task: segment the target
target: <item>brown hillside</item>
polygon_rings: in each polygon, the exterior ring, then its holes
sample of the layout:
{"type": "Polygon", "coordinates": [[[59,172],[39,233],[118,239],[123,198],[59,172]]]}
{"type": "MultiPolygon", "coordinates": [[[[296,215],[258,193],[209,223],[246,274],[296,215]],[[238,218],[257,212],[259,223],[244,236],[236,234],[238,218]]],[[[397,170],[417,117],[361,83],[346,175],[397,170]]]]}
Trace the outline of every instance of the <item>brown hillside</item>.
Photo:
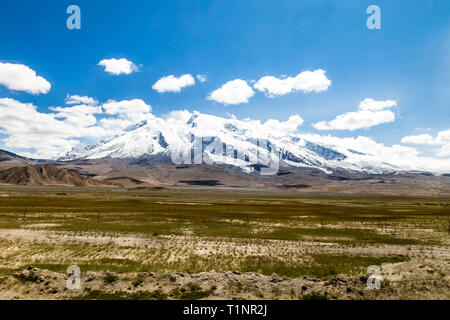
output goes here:
{"type": "Polygon", "coordinates": [[[51,164],[46,164],[44,165],[31,165],[20,167],[15,167],[0,171],[0,183],[14,184],[19,185],[30,185],[41,186],[50,185],[73,186],[101,186],[102,183],[65,169],[61,169],[51,164]]]}

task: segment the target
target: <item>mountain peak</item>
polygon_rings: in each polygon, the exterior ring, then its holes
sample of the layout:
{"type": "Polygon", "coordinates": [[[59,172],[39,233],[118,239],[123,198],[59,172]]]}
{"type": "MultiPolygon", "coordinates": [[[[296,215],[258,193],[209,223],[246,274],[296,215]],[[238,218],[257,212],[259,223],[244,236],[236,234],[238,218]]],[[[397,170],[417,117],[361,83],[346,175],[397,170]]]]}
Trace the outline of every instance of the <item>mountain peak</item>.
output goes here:
{"type": "MultiPolygon", "coordinates": [[[[141,159],[163,155],[171,157],[175,164],[181,159],[181,163],[194,164],[204,164],[221,163],[239,167],[246,172],[254,172],[255,165],[272,166],[274,161],[293,167],[315,168],[327,173],[341,170],[376,174],[403,171],[430,171],[420,166],[404,165],[398,161],[391,161],[374,154],[370,154],[354,145],[348,147],[344,140],[331,139],[325,144],[322,140],[327,137],[295,132],[296,128],[303,120],[294,118],[284,122],[270,120],[264,123],[249,119],[239,120],[234,117],[226,118],[184,110],[173,112],[165,119],[154,117],[140,122],[115,137],[90,146],[76,147],[66,154],[57,158],[61,161],[87,159],[141,159]]],[[[365,143],[370,143],[371,139],[358,137],[365,143]]]]}

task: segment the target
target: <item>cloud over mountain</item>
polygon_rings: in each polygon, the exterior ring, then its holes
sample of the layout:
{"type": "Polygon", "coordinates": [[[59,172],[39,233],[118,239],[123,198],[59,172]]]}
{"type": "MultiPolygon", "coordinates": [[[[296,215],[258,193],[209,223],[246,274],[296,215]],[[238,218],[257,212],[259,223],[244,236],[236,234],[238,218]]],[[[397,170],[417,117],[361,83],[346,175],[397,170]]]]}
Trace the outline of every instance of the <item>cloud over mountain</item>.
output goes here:
{"type": "Polygon", "coordinates": [[[434,138],[429,134],[414,135],[410,136],[406,136],[401,139],[402,143],[407,143],[419,145],[432,145],[440,147],[436,150],[436,155],[440,157],[450,157],[450,129],[448,130],[439,131],[435,138],[434,138]]]}
{"type": "Polygon", "coordinates": [[[403,137],[401,141],[402,143],[406,143],[422,145],[431,145],[435,144],[434,138],[431,135],[427,134],[421,134],[419,135],[415,135],[407,136],[403,137]]]}
{"type": "Polygon", "coordinates": [[[372,99],[366,99],[361,101],[357,112],[350,112],[339,115],[334,119],[330,121],[323,121],[313,124],[313,127],[319,130],[348,130],[352,131],[360,129],[368,129],[374,126],[395,121],[395,116],[394,112],[385,109],[391,108],[397,106],[396,101],[392,100],[376,101],[372,99]]]}
{"type": "Polygon", "coordinates": [[[76,107],[60,108],[54,108],[55,114],[39,112],[36,106],[30,103],[22,103],[13,99],[7,98],[0,98],[0,132],[6,135],[3,141],[6,147],[17,149],[33,150],[32,153],[23,153],[24,156],[32,155],[36,157],[50,157],[60,151],[74,146],[80,142],[76,138],[89,137],[100,137],[105,135],[104,129],[92,125],[95,119],[92,115],[92,110],[82,109],[75,110],[76,107]],[[83,114],[79,113],[82,111],[86,112],[83,114]]]}

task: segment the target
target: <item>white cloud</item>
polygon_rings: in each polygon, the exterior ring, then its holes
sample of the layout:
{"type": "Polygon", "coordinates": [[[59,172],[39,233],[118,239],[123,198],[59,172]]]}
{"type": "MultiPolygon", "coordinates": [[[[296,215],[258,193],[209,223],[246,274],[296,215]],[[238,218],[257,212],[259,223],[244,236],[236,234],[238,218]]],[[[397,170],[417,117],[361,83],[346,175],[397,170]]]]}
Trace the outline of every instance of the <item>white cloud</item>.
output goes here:
{"type": "Polygon", "coordinates": [[[96,105],[99,103],[95,99],[87,96],[71,95],[67,95],[66,102],[66,104],[71,105],[77,104],[88,105],[96,105]]]}
{"type": "Polygon", "coordinates": [[[152,109],[151,106],[146,104],[143,100],[139,99],[135,99],[131,100],[127,100],[117,101],[111,100],[101,106],[105,111],[106,114],[113,115],[117,115],[128,119],[135,120],[139,121],[140,116],[151,112],[152,109]]]}
{"type": "Polygon", "coordinates": [[[178,78],[173,75],[166,76],[158,80],[152,87],[152,88],[160,93],[169,92],[179,92],[185,87],[191,86],[195,85],[195,80],[191,74],[185,74],[178,78]]]}
{"type": "Polygon", "coordinates": [[[365,99],[359,105],[358,112],[350,112],[337,116],[334,120],[328,121],[323,121],[313,124],[313,127],[319,130],[348,130],[352,131],[360,129],[368,129],[374,126],[395,121],[395,116],[394,112],[384,109],[393,107],[398,105],[394,100],[377,101],[370,99],[365,99]]]}
{"type": "MultiPolygon", "coordinates": [[[[240,131],[245,132],[246,136],[254,138],[256,137],[261,138],[278,138],[293,134],[297,132],[298,127],[302,125],[305,121],[298,115],[290,116],[288,120],[282,121],[275,119],[268,119],[267,121],[263,122],[249,118],[239,120],[234,114],[228,114],[229,119],[220,118],[211,116],[208,116],[210,120],[206,121],[211,125],[211,132],[201,134],[205,136],[212,135],[216,132],[218,127],[222,127],[226,124],[231,124],[240,129],[240,131]],[[225,121],[225,123],[221,122],[225,121]]],[[[206,117],[206,114],[201,116],[206,117]]]]}
{"type": "Polygon", "coordinates": [[[99,107],[84,105],[77,105],[72,107],[50,107],[49,109],[58,113],[53,114],[55,118],[61,119],[65,119],[67,123],[79,127],[86,127],[95,125],[98,122],[94,114],[101,114],[103,110],[99,107]]]}
{"type": "Polygon", "coordinates": [[[368,98],[360,102],[359,106],[359,110],[364,111],[379,111],[397,106],[397,102],[394,100],[386,100],[378,101],[368,98]]]}
{"type": "Polygon", "coordinates": [[[360,129],[368,129],[372,127],[380,124],[387,123],[395,121],[395,114],[390,111],[381,111],[377,112],[367,111],[359,111],[357,112],[351,112],[343,114],[338,116],[333,120],[327,122],[323,121],[316,123],[312,126],[318,130],[348,130],[352,131],[360,129]]]}
{"type": "MultiPolygon", "coordinates": [[[[91,117],[84,118],[77,115],[76,107],[62,108],[56,107],[52,109],[59,113],[53,114],[42,113],[37,110],[37,107],[30,103],[22,103],[13,99],[7,98],[0,98],[0,132],[8,136],[3,141],[6,147],[17,149],[29,149],[36,150],[33,156],[39,158],[46,158],[54,156],[61,151],[69,149],[80,142],[76,138],[89,137],[99,138],[107,134],[103,128],[96,126],[91,126],[96,123],[91,117]],[[57,118],[65,118],[61,121],[57,118]]],[[[96,111],[86,109],[87,113],[96,111]]],[[[78,112],[82,111],[78,108],[78,112]]]]}
{"type": "Polygon", "coordinates": [[[288,77],[280,79],[273,76],[264,76],[255,83],[254,88],[262,92],[265,92],[270,97],[285,95],[294,92],[301,91],[305,93],[315,92],[318,93],[327,90],[331,85],[331,81],[326,76],[324,70],[319,69],[314,71],[305,71],[294,77],[288,77]]]}
{"type": "Polygon", "coordinates": [[[402,143],[408,143],[422,145],[432,145],[439,146],[439,149],[436,150],[436,155],[439,157],[450,157],[450,129],[448,130],[440,131],[435,138],[428,134],[424,134],[412,136],[407,136],[402,139],[402,143]]]}
{"type": "Polygon", "coordinates": [[[113,58],[111,59],[105,59],[99,62],[98,65],[104,67],[106,72],[113,75],[118,75],[125,74],[127,75],[139,70],[137,66],[132,62],[124,58],[118,59],[113,58]]]}
{"type": "Polygon", "coordinates": [[[422,145],[431,145],[435,144],[435,142],[432,136],[428,134],[419,134],[421,135],[417,135],[407,136],[403,137],[401,141],[402,143],[406,143],[422,145]]]}
{"type": "Polygon", "coordinates": [[[20,154],[36,158],[52,158],[71,149],[85,139],[97,139],[114,136],[121,133],[126,128],[139,122],[154,117],[151,113],[151,106],[139,99],[118,101],[111,100],[101,106],[89,105],[76,105],[68,107],[50,107],[51,113],[39,112],[36,106],[30,103],[24,103],[8,98],[0,99],[0,133],[7,135],[3,140],[5,147],[16,149],[27,149],[34,150],[34,152],[25,152],[20,154]],[[99,119],[99,115],[110,115],[99,119]]]}
{"type": "Polygon", "coordinates": [[[437,144],[443,144],[441,145],[448,144],[450,145],[450,128],[449,130],[441,131],[437,134],[437,136],[435,140],[437,144]]]}
{"type": "Polygon", "coordinates": [[[443,145],[440,149],[436,154],[437,156],[442,157],[450,157],[450,144],[446,144],[448,145],[443,145]]]}
{"type": "Polygon", "coordinates": [[[197,74],[196,77],[199,81],[199,82],[203,83],[207,81],[207,76],[203,74],[197,74]]]}
{"type": "Polygon", "coordinates": [[[119,134],[124,130],[134,124],[136,123],[125,118],[115,118],[111,117],[109,118],[104,118],[99,120],[101,127],[105,129],[105,130],[113,135],[115,135],[119,134]]]}
{"type": "Polygon", "coordinates": [[[146,104],[143,100],[139,99],[132,100],[128,100],[118,101],[111,100],[106,103],[102,105],[102,107],[106,114],[116,117],[105,118],[100,120],[101,126],[107,130],[115,134],[119,134],[123,130],[132,125],[137,123],[148,119],[153,116],[151,113],[152,107],[146,104]]]}
{"type": "Polygon", "coordinates": [[[18,91],[24,91],[29,93],[34,94],[48,93],[51,88],[51,84],[44,78],[40,76],[37,76],[36,72],[27,66],[21,64],[1,63],[0,61],[0,84],[6,86],[8,89],[18,91]]]}
{"type": "Polygon", "coordinates": [[[440,157],[450,157],[450,128],[449,130],[441,131],[438,133],[435,139],[435,143],[441,146],[436,155],[440,157]]]}
{"type": "Polygon", "coordinates": [[[254,95],[253,89],[249,86],[245,80],[236,79],[226,83],[220,88],[214,91],[209,95],[207,99],[221,103],[225,105],[236,105],[244,103],[248,103],[250,98],[254,95]]]}
{"type": "Polygon", "coordinates": [[[296,115],[289,117],[288,121],[283,122],[275,119],[270,119],[266,121],[263,125],[263,127],[266,132],[270,132],[272,134],[280,136],[283,135],[291,133],[296,131],[298,127],[302,125],[304,121],[300,116],[296,115]]]}
{"type": "MultiPolygon", "coordinates": [[[[378,142],[371,138],[363,136],[340,138],[329,135],[307,134],[301,136],[306,140],[328,146],[338,151],[344,151],[339,148],[346,148],[363,154],[347,154],[348,156],[362,159],[364,162],[367,156],[368,163],[373,163],[373,156],[377,159],[382,166],[385,163],[390,163],[397,166],[402,170],[426,170],[434,172],[443,172],[448,173],[450,168],[448,159],[441,159],[433,157],[421,157],[416,149],[395,144],[390,147],[378,142]]],[[[444,157],[444,151],[449,152],[446,156],[450,156],[450,147],[446,150],[442,150],[443,154],[438,156],[444,157]]]]}

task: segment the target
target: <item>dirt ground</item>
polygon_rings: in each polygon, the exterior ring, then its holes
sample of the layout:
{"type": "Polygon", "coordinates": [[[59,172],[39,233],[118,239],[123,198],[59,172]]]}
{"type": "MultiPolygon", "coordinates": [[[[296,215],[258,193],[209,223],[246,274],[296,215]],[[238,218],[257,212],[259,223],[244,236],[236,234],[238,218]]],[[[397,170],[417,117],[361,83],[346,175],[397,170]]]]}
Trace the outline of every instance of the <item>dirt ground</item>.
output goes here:
{"type": "Polygon", "coordinates": [[[33,225],[33,229],[0,229],[1,252],[0,269],[8,271],[27,263],[29,267],[2,275],[0,279],[0,299],[450,299],[450,250],[448,244],[442,246],[400,245],[348,246],[324,242],[290,241],[255,239],[221,239],[191,236],[170,236],[144,237],[116,234],[95,234],[91,232],[69,232],[38,230],[33,225]],[[192,254],[198,257],[221,257],[226,254],[232,254],[235,258],[252,255],[285,259],[295,259],[299,261],[312,254],[363,255],[377,256],[394,254],[407,256],[410,260],[396,263],[382,263],[381,268],[381,289],[369,289],[367,285],[369,274],[364,273],[352,275],[338,274],[326,280],[307,276],[292,278],[280,276],[276,274],[264,275],[256,272],[220,271],[211,270],[197,273],[177,272],[117,272],[106,270],[81,270],[81,286],[79,290],[71,290],[67,288],[68,275],[64,272],[53,271],[33,266],[33,261],[60,261],[64,267],[71,265],[71,255],[83,256],[87,259],[113,258],[138,261],[138,257],[147,256],[149,260],[158,259],[161,250],[173,253],[164,257],[165,261],[174,261],[192,254]],[[78,254],[66,249],[68,244],[76,246],[78,254]],[[47,245],[54,246],[51,250],[43,250],[47,245]]]}

